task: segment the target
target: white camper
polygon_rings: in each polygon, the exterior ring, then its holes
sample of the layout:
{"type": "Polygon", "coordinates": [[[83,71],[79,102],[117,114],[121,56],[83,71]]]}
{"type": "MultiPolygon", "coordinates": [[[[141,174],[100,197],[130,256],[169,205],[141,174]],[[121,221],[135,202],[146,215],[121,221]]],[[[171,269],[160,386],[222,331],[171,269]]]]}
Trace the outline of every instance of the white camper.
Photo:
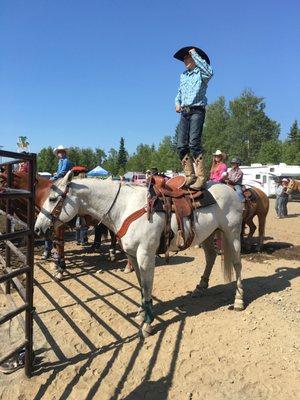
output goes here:
{"type": "Polygon", "coordinates": [[[264,191],[268,197],[275,196],[276,182],[279,178],[284,178],[282,177],[298,179],[300,178],[300,166],[291,166],[284,163],[281,163],[277,165],[272,165],[252,164],[249,166],[242,166],[240,167],[243,172],[243,184],[253,186],[258,188],[264,191]]]}

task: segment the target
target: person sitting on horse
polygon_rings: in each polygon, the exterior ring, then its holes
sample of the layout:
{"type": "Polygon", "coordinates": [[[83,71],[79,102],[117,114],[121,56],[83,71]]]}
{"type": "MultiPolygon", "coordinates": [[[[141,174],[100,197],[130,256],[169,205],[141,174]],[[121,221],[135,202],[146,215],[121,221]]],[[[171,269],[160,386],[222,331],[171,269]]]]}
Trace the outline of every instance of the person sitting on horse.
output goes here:
{"type": "MultiPolygon", "coordinates": [[[[19,172],[25,173],[29,173],[29,163],[28,161],[24,161],[20,163],[17,170],[19,172]]],[[[21,154],[29,154],[25,151],[22,151],[21,154]]]]}
{"type": "MultiPolygon", "coordinates": [[[[59,145],[56,149],[55,147],[54,152],[55,156],[59,159],[57,172],[49,179],[51,180],[56,180],[62,177],[72,168],[72,164],[67,157],[67,149],[63,145],[59,145]]],[[[43,257],[45,260],[51,257],[53,246],[53,242],[50,240],[46,239],[45,241],[43,257]]]]}
{"type": "Polygon", "coordinates": [[[221,150],[216,150],[213,154],[212,166],[211,167],[209,180],[206,184],[207,189],[208,188],[217,183],[221,183],[224,182],[224,174],[226,174],[227,169],[227,165],[223,162],[224,160],[224,155],[221,150]]]}
{"type": "Polygon", "coordinates": [[[244,202],[245,200],[243,193],[242,186],[243,173],[241,169],[239,167],[241,163],[241,161],[238,157],[234,157],[231,161],[231,167],[232,167],[227,174],[225,181],[226,183],[234,188],[237,193],[238,197],[241,202],[244,202]]]}
{"type": "Polygon", "coordinates": [[[57,172],[54,174],[52,178],[49,179],[54,180],[61,178],[72,168],[72,162],[68,159],[67,154],[68,149],[63,146],[64,145],[59,145],[58,147],[54,149],[54,153],[57,158],[59,159],[57,172]]]}
{"type": "Polygon", "coordinates": [[[211,67],[209,58],[203,50],[192,46],[181,48],[173,57],[185,63],[186,71],[181,74],[179,89],[175,101],[175,108],[176,112],[181,114],[180,121],[176,129],[177,143],[177,148],[182,164],[186,178],[185,186],[195,190],[200,190],[205,181],[205,175],[204,164],[202,155],[203,151],[201,144],[202,133],[205,116],[205,108],[207,103],[206,92],[209,81],[214,74],[211,67]],[[194,169],[193,161],[195,165],[194,169]]]}

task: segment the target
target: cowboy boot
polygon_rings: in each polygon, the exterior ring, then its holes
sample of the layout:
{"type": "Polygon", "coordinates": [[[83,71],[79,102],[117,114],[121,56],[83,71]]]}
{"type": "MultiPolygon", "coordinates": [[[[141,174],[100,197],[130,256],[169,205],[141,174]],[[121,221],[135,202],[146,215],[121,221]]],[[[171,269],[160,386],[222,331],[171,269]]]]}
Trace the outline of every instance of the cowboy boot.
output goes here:
{"type": "Polygon", "coordinates": [[[186,154],[181,161],[186,178],[186,180],[184,186],[189,186],[195,182],[196,180],[196,178],[193,163],[191,158],[189,154],[186,154]]]}
{"type": "Polygon", "coordinates": [[[205,182],[206,178],[205,177],[205,172],[203,159],[202,155],[200,155],[195,159],[194,160],[196,177],[196,181],[189,186],[190,188],[191,189],[196,190],[200,190],[205,182]]]}

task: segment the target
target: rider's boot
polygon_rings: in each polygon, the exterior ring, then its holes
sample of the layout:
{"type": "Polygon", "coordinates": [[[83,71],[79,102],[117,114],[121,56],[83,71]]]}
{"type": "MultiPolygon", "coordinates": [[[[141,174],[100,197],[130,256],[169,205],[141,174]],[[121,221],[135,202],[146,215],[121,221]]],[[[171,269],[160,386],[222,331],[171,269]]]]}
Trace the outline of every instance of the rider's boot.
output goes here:
{"type": "Polygon", "coordinates": [[[52,254],[51,255],[51,250],[45,250],[43,253],[42,259],[45,260],[46,260],[50,258],[52,254]]]}
{"type": "Polygon", "coordinates": [[[193,163],[191,156],[188,154],[186,154],[181,161],[186,178],[185,184],[184,186],[188,187],[196,181],[196,178],[193,163]]]}
{"type": "Polygon", "coordinates": [[[195,182],[190,185],[189,187],[194,190],[200,190],[204,184],[206,180],[205,175],[205,171],[203,158],[201,154],[195,159],[194,160],[195,168],[196,178],[195,182]]]}

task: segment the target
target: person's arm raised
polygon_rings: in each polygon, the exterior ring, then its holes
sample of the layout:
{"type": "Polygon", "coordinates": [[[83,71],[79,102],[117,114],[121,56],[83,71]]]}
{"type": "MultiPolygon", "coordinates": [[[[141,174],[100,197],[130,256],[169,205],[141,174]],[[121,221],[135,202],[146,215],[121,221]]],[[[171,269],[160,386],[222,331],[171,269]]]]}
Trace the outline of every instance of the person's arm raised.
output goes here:
{"type": "Polygon", "coordinates": [[[213,71],[210,65],[197,53],[195,49],[191,49],[189,52],[191,56],[195,62],[196,66],[200,69],[201,76],[203,80],[204,79],[208,81],[213,75],[213,71]]]}

